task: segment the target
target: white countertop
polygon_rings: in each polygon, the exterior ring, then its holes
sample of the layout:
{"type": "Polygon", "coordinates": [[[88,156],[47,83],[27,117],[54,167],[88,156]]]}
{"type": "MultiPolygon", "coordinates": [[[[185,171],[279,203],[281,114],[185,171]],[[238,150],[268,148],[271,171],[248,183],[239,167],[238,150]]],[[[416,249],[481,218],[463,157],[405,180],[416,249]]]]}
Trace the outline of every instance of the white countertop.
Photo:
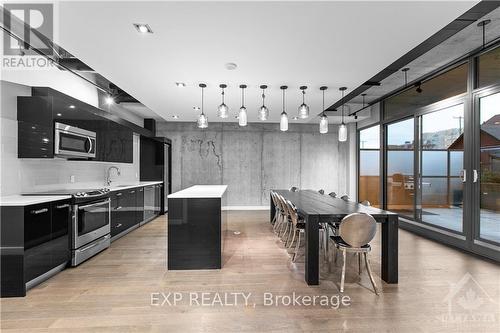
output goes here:
{"type": "Polygon", "coordinates": [[[14,195],[6,196],[0,197],[0,206],[27,206],[35,204],[45,203],[50,202],[67,199],[69,199],[72,197],[69,195],[65,195],[43,196],[34,196],[14,195]]]}
{"type": "Polygon", "coordinates": [[[141,182],[140,182],[132,184],[121,185],[113,186],[113,185],[109,187],[109,188],[111,192],[129,189],[131,188],[147,186],[157,184],[163,183],[163,181],[143,181],[141,182]]]}
{"type": "MultiPolygon", "coordinates": [[[[24,195],[18,194],[20,195],[0,196],[0,206],[26,206],[36,204],[56,201],[65,199],[69,199],[72,197],[69,195],[24,195]]],[[[144,181],[131,184],[120,185],[114,186],[110,186],[109,188],[111,192],[129,189],[131,188],[142,187],[161,183],[164,181],[144,181]]],[[[97,188],[99,187],[93,186],[89,186],[89,188],[97,188]]]]}
{"type": "Polygon", "coordinates": [[[195,185],[190,187],[172,194],[168,195],[168,198],[218,198],[222,197],[227,189],[227,185],[195,185]]]}

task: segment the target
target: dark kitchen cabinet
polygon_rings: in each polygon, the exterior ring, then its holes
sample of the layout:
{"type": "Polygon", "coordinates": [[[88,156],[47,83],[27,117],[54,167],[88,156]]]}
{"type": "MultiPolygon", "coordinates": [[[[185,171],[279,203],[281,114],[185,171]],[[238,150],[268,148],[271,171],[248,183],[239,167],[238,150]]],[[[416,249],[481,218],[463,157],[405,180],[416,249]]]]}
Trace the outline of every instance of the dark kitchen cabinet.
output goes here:
{"type": "Polygon", "coordinates": [[[135,217],[136,223],[141,223],[144,219],[144,187],[139,187],[141,188],[137,188],[136,197],[136,213],[135,217]]]}
{"type": "Polygon", "coordinates": [[[155,187],[154,185],[151,185],[144,187],[144,220],[149,220],[154,217],[155,213],[155,187]]]}
{"type": "Polygon", "coordinates": [[[159,215],[161,210],[162,190],[163,185],[161,184],[158,184],[154,185],[154,215],[159,215]]]}
{"type": "Polygon", "coordinates": [[[47,88],[33,88],[32,96],[19,96],[17,100],[18,138],[18,158],[54,158],[54,123],[57,122],[91,131],[96,133],[96,157],[89,160],[125,163],[133,163],[133,130],[121,124],[119,120],[115,121],[107,118],[103,111],[80,101],[47,88]]]}
{"type": "Polygon", "coordinates": [[[70,257],[69,243],[70,207],[69,201],[58,201],[58,202],[29,206],[26,207],[24,217],[24,237],[25,259],[25,282],[30,281],[56,267],[69,261],[70,257]]]}
{"type": "Polygon", "coordinates": [[[26,292],[26,284],[34,285],[39,277],[59,266],[65,265],[70,259],[69,229],[71,218],[71,208],[68,200],[63,200],[50,203],[45,203],[27,206],[9,206],[1,208],[2,217],[0,223],[2,241],[1,246],[1,296],[24,296],[26,292]]]}
{"type": "Polygon", "coordinates": [[[140,220],[139,222],[136,218],[137,204],[137,196],[138,188],[134,188],[132,189],[128,189],[121,191],[116,192],[111,195],[111,204],[112,208],[111,215],[111,236],[113,237],[134,226],[139,224],[140,220]]]}

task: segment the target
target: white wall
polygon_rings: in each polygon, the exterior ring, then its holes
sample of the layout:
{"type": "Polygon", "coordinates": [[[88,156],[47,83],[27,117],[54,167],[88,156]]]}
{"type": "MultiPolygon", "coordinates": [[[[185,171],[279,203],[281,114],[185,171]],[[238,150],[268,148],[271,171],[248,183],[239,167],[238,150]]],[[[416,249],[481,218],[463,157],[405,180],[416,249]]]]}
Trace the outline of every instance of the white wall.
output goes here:
{"type": "Polygon", "coordinates": [[[2,196],[27,192],[34,192],[49,189],[93,187],[104,187],[105,170],[111,165],[120,166],[121,174],[120,178],[113,177],[119,183],[125,184],[138,181],[139,169],[139,136],[134,135],[133,150],[133,163],[114,163],[83,161],[68,161],[64,159],[18,159],[17,154],[17,141],[18,137],[17,118],[17,96],[31,96],[31,91],[30,87],[4,81],[0,81],[1,98],[0,135],[1,152],[0,159],[0,192],[2,196]],[[69,178],[75,175],[75,183],[71,183],[69,178]]]}

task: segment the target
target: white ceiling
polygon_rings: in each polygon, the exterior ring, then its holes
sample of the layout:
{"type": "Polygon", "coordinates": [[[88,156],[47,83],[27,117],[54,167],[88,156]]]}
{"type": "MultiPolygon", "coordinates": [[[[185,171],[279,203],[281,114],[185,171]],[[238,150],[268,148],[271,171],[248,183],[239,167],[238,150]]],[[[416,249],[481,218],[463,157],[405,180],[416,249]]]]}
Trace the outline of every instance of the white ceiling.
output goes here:
{"type": "MultiPolygon", "coordinates": [[[[215,110],[220,102],[220,83],[227,83],[226,101],[233,115],[226,121],[235,121],[234,116],[240,105],[239,84],[247,84],[246,105],[249,112],[249,121],[257,121],[257,110],[261,103],[259,85],[268,84],[267,103],[271,111],[270,122],[278,122],[281,109],[280,85],[288,85],[287,110],[290,116],[294,116],[301,101],[299,86],[308,85],[306,102],[311,105],[311,115],[321,112],[320,85],[328,85],[325,106],[339,99],[339,86],[356,87],[479,2],[384,2],[371,1],[367,2],[76,2],[59,2],[59,44],[101,74],[139,100],[148,108],[169,121],[176,114],[180,121],[195,121],[197,113],[192,106],[200,106],[199,82],[205,82],[205,109],[210,121],[219,121],[215,110]],[[155,32],[151,35],[140,35],[131,23],[148,23],[155,32]],[[228,61],[238,64],[237,70],[229,71],[224,66],[228,61]],[[186,82],[187,88],[177,88],[174,82],[186,82]]],[[[312,123],[318,119],[307,119],[312,123]]]]}

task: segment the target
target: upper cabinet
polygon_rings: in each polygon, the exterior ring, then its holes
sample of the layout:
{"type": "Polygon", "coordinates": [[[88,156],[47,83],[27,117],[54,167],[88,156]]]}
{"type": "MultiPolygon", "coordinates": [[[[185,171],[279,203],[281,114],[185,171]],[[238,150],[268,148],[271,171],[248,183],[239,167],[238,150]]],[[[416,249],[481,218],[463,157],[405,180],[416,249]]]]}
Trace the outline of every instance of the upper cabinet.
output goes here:
{"type": "Polygon", "coordinates": [[[92,106],[48,88],[33,88],[33,96],[25,97],[18,97],[17,113],[19,134],[18,139],[18,158],[54,158],[54,123],[58,122],[67,125],[73,126],[96,133],[96,157],[88,160],[125,163],[133,163],[133,130],[126,126],[106,117],[105,112],[92,106]]]}

